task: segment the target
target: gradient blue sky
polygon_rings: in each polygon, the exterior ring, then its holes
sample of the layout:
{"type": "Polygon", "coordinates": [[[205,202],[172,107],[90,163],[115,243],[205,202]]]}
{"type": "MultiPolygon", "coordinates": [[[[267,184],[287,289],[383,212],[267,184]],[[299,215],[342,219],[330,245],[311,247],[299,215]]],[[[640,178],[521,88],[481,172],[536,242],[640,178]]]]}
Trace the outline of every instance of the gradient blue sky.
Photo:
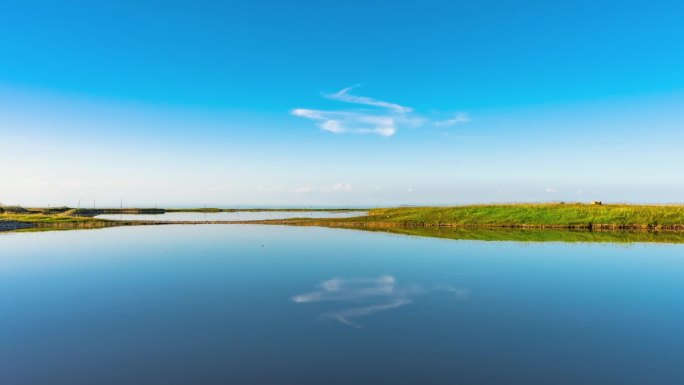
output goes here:
{"type": "Polygon", "coordinates": [[[4,2],[0,11],[0,203],[36,205],[78,204],[118,205],[122,196],[126,205],[192,206],[197,205],[355,205],[440,204],[500,201],[571,201],[684,202],[684,4],[680,1],[368,1],[317,1],[149,2],[38,1],[4,2]]]}

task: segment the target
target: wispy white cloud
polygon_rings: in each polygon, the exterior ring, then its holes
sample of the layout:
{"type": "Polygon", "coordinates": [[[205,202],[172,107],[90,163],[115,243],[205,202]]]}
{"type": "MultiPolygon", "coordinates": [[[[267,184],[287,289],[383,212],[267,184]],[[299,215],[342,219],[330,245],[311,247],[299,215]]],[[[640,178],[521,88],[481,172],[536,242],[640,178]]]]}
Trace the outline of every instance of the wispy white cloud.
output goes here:
{"type": "Polygon", "coordinates": [[[368,113],[345,111],[329,111],[305,109],[300,108],[292,111],[292,115],[318,121],[321,129],[337,134],[346,133],[356,133],[365,134],[372,133],[384,136],[391,136],[395,134],[397,130],[396,124],[398,120],[392,116],[376,115],[368,113]]]}
{"type": "Polygon", "coordinates": [[[296,193],[308,193],[313,191],[314,190],[312,187],[308,186],[303,186],[305,187],[300,187],[296,189],[295,190],[296,193]]]}
{"type": "Polygon", "coordinates": [[[398,113],[408,113],[413,111],[412,108],[389,102],[377,100],[369,97],[352,95],[349,92],[358,86],[351,86],[343,89],[335,93],[329,94],[324,94],[324,97],[334,100],[350,103],[360,104],[379,107],[389,109],[398,113]]]}
{"type": "Polygon", "coordinates": [[[353,191],[355,190],[354,186],[348,183],[339,182],[333,185],[327,185],[320,187],[305,186],[294,189],[294,192],[302,194],[307,193],[324,193],[347,192],[353,191]]]}
{"type": "MultiPolygon", "coordinates": [[[[431,120],[416,114],[412,108],[395,103],[379,100],[364,96],[351,95],[350,91],[356,86],[346,88],[332,94],[322,94],[325,98],[346,103],[365,105],[377,108],[373,109],[319,110],[303,108],[297,108],[291,111],[292,115],[316,121],[322,130],[337,134],[351,133],[362,134],[375,134],[386,137],[394,136],[400,128],[414,128],[422,126],[431,120]]],[[[431,122],[436,126],[446,127],[469,122],[469,118],[467,114],[461,112],[449,119],[431,122]]]]}
{"type": "Polygon", "coordinates": [[[467,113],[460,112],[455,114],[453,118],[448,119],[439,121],[434,121],[433,124],[439,127],[449,127],[460,124],[469,123],[470,119],[467,113]]]}
{"type": "MultiPolygon", "coordinates": [[[[333,191],[349,191],[353,190],[353,186],[347,183],[344,183],[340,182],[330,187],[329,189],[333,191]]],[[[327,187],[324,187],[324,191],[328,189],[327,187]]]]}

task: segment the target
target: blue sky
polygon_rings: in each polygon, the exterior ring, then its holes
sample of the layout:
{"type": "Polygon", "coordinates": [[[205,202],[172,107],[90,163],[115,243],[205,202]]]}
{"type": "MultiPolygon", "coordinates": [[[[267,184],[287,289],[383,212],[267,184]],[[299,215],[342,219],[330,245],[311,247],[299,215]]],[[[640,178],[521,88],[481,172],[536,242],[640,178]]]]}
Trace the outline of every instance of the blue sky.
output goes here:
{"type": "Polygon", "coordinates": [[[320,1],[128,2],[15,2],[2,5],[0,22],[0,203],[25,205],[76,204],[79,200],[117,206],[121,198],[130,205],[356,205],[437,204],[526,201],[571,201],[684,202],[683,156],[684,134],[684,4],[675,1],[475,2],[449,1],[320,1]]]}

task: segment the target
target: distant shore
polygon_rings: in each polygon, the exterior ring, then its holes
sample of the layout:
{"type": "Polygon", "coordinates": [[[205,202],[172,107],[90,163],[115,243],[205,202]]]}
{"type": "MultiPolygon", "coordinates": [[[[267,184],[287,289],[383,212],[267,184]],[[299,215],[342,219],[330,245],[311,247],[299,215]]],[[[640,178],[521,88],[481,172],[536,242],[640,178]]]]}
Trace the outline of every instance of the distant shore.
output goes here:
{"type": "MultiPolygon", "coordinates": [[[[367,211],[367,209],[349,208],[248,208],[244,209],[230,208],[174,208],[170,209],[162,208],[73,208],[67,207],[27,208],[15,206],[0,206],[0,231],[12,231],[16,230],[37,231],[79,229],[101,228],[123,226],[139,226],[181,224],[187,225],[210,224],[228,224],[243,223],[248,221],[210,220],[158,220],[122,220],[95,218],[96,216],[105,214],[114,215],[118,214],[127,215],[143,214],[148,215],[159,215],[169,213],[217,213],[224,212],[228,213],[251,212],[300,212],[304,213],[319,212],[341,213],[346,212],[367,211]]],[[[257,223],[258,221],[251,221],[248,223],[257,223]]]]}

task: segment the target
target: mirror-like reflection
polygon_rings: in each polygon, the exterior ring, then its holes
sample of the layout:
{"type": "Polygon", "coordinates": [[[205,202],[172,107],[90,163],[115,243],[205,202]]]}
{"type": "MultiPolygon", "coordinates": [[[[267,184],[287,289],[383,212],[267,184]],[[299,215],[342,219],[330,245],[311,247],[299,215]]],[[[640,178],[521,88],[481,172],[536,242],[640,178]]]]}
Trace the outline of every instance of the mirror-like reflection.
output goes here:
{"type": "Polygon", "coordinates": [[[326,319],[334,319],[344,324],[357,328],[362,326],[354,321],[356,319],[411,304],[417,296],[436,290],[443,290],[455,294],[455,298],[466,299],[469,294],[469,290],[446,285],[439,285],[428,288],[422,285],[399,285],[395,277],[387,274],[376,278],[354,278],[350,279],[336,278],[324,281],[319,284],[319,290],[291,297],[294,303],[307,303],[325,301],[337,301],[344,302],[346,306],[353,304],[363,304],[362,306],[350,307],[325,313],[321,318],[326,319]]]}
{"type": "Polygon", "coordinates": [[[684,245],[660,243],[509,242],[442,239],[388,233],[324,228],[225,224],[221,225],[116,227],[98,230],[1,234],[0,244],[0,384],[175,384],[198,383],[225,384],[452,384],[463,383],[547,385],[552,384],[683,384],[681,359],[684,355],[684,245]]]}
{"type": "Polygon", "coordinates": [[[494,241],[531,242],[559,242],[576,243],[580,242],[599,243],[684,243],[684,232],[680,231],[593,231],[585,230],[522,228],[474,228],[452,227],[344,227],[348,229],[437,238],[460,240],[494,241]]]}

